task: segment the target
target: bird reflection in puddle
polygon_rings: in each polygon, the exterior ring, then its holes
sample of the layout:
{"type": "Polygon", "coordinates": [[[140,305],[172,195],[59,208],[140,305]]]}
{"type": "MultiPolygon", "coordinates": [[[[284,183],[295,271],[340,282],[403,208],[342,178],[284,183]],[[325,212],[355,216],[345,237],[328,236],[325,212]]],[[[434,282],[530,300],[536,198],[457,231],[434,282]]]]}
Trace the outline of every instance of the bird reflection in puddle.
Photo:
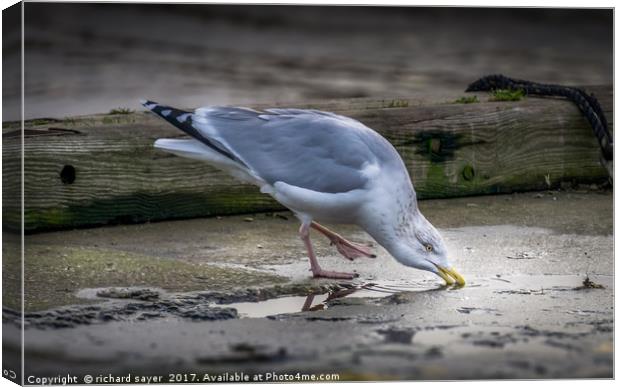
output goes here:
{"type": "Polygon", "coordinates": [[[403,292],[425,292],[445,289],[445,286],[438,287],[429,289],[421,284],[410,285],[398,284],[385,284],[381,285],[376,283],[365,283],[367,284],[349,285],[345,288],[331,291],[326,294],[311,294],[307,296],[302,308],[301,312],[312,311],[317,311],[326,309],[329,302],[334,300],[348,297],[367,298],[381,298],[403,292]],[[315,305],[315,298],[320,298],[315,305]]]}
{"type": "Polygon", "coordinates": [[[442,291],[446,289],[445,286],[429,288],[428,283],[417,283],[409,284],[403,283],[392,282],[379,284],[378,283],[342,284],[340,288],[326,293],[318,294],[310,294],[306,296],[289,296],[277,298],[256,302],[244,302],[227,305],[237,309],[239,316],[243,318],[258,318],[282,314],[288,314],[302,312],[311,312],[324,310],[328,308],[331,302],[339,299],[350,298],[384,298],[398,293],[411,292],[419,292],[442,291]]]}
{"type": "Polygon", "coordinates": [[[309,294],[306,298],[301,310],[302,312],[309,311],[317,311],[325,309],[327,303],[335,299],[343,298],[354,293],[358,291],[358,288],[353,287],[353,288],[338,290],[327,293],[327,297],[323,300],[317,304],[313,306],[316,294],[309,294]]]}

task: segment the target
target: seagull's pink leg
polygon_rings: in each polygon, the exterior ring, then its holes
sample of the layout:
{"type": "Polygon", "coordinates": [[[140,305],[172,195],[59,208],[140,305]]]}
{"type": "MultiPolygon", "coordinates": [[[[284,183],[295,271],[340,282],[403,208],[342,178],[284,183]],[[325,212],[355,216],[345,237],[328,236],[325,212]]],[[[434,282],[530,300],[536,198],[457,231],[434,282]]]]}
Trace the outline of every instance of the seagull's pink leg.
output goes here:
{"type": "Polygon", "coordinates": [[[313,277],[317,278],[321,277],[324,278],[341,279],[345,279],[349,280],[355,278],[357,275],[353,273],[347,273],[323,270],[320,266],[316,257],[314,253],[312,245],[310,239],[310,224],[306,223],[302,223],[299,232],[301,238],[304,243],[307,250],[310,261],[311,269],[313,277]]]}
{"type": "Polygon", "coordinates": [[[376,255],[368,248],[362,245],[351,242],[347,240],[338,234],[323,226],[313,221],[310,226],[324,235],[330,240],[332,245],[335,245],[338,251],[346,258],[350,260],[363,256],[371,258],[376,258],[376,255]]]}

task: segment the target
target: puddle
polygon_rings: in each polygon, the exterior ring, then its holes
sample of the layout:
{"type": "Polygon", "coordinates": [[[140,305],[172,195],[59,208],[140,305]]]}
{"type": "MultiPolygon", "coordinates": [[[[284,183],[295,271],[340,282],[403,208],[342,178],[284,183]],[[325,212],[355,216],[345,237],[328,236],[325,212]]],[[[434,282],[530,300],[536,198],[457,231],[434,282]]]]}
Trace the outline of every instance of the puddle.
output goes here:
{"type": "Polygon", "coordinates": [[[331,301],[344,298],[380,298],[387,297],[394,294],[404,292],[423,292],[436,289],[431,287],[430,288],[428,283],[417,283],[405,284],[397,282],[381,282],[383,283],[352,284],[347,287],[321,294],[311,294],[307,296],[288,296],[255,302],[242,302],[226,304],[227,307],[231,307],[237,310],[240,318],[261,318],[281,314],[289,314],[302,312],[324,310],[328,308],[331,301]]]}
{"type": "MultiPolygon", "coordinates": [[[[374,302],[363,300],[352,302],[352,298],[376,299],[393,298],[393,303],[406,303],[413,299],[406,295],[414,293],[439,292],[439,297],[463,300],[454,311],[462,315],[500,317],[504,314],[497,309],[476,305],[477,293],[474,289],[490,288],[491,292],[507,300],[513,297],[536,297],[532,302],[540,302],[561,297],[585,297],[601,293],[606,295],[613,287],[613,276],[597,275],[586,281],[582,275],[550,275],[541,274],[509,277],[504,281],[495,281],[496,277],[478,278],[463,289],[446,288],[438,285],[434,280],[414,281],[393,280],[378,282],[351,282],[312,287],[296,285],[286,290],[279,288],[268,289],[262,288],[240,290],[234,294],[213,292],[170,293],[160,288],[144,287],[93,288],[80,290],[75,296],[86,299],[105,301],[99,304],[76,305],[25,314],[29,326],[58,328],[115,321],[140,321],[176,317],[193,321],[220,320],[242,318],[276,318],[303,312],[321,311],[339,305],[360,305],[374,302]],[[585,281],[598,285],[580,286],[585,281]],[[403,300],[394,298],[403,295],[403,300]]],[[[610,310],[594,310],[588,307],[578,308],[574,306],[565,310],[566,314],[581,317],[608,314],[610,310]]],[[[19,323],[19,316],[7,310],[3,315],[9,320],[19,323]]],[[[359,322],[376,323],[377,319],[371,317],[359,322]]],[[[318,315],[304,317],[315,319],[324,317],[318,315]]]]}
{"type": "MultiPolygon", "coordinates": [[[[263,299],[257,294],[251,297],[246,294],[230,297],[225,297],[221,295],[193,293],[169,293],[162,289],[153,287],[133,287],[87,288],[77,291],[76,296],[83,299],[105,301],[101,306],[93,306],[97,311],[88,310],[89,321],[96,320],[105,311],[112,313],[106,318],[111,319],[117,314],[142,320],[152,318],[162,318],[170,314],[197,319],[219,319],[221,310],[232,311],[236,310],[236,314],[224,317],[255,318],[264,318],[270,316],[324,310],[336,300],[347,298],[384,298],[398,293],[434,291],[442,288],[435,286],[434,282],[425,281],[419,282],[385,281],[380,283],[344,283],[335,287],[327,288],[306,296],[293,295],[263,299]]],[[[79,307],[75,306],[73,313],[84,314],[78,311],[79,307]]]]}
{"type": "Polygon", "coordinates": [[[296,296],[278,298],[257,302],[243,302],[226,305],[236,309],[240,318],[262,318],[271,315],[290,313],[295,313],[308,310],[318,310],[316,308],[324,309],[326,307],[324,303],[330,294],[315,295],[310,295],[306,297],[296,296]]]}
{"type": "MultiPolygon", "coordinates": [[[[262,318],[275,315],[324,310],[328,308],[335,300],[349,298],[382,298],[401,293],[429,292],[438,290],[450,292],[456,289],[442,287],[431,281],[411,282],[395,281],[349,284],[342,284],[340,289],[318,294],[313,294],[306,296],[287,296],[254,302],[243,302],[220,304],[214,304],[214,306],[224,306],[233,308],[237,310],[240,318],[262,318]]],[[[493,281],[498,279],[494,277],[483,279],[479,282],[469,283],[464,290],[479,287],[491,287],[494,293],[512,295],[548,295],[553,292],[578,291],[575,287],[584,279],[580,276],[570,275],[536,275],[511,277],[511,280],[493,281]]],[[[461,314],[486,314],[496,316],[502,315],[498,310],[490,308],[483,308],[464,306],[456,310],[461,314]]],[[[598,280],[609,286],[610,276],[596,276],[598,280]]],[[[585,311],[573,312],[579,315],[585,311]]]]}

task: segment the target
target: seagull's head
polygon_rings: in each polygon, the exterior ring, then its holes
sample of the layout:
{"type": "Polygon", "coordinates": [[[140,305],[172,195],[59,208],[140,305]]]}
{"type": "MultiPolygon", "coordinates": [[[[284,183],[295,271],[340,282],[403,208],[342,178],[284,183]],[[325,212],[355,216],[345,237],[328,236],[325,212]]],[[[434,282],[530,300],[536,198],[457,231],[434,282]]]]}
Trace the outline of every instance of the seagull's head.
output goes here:
{"type": "Polygon", "coordinates": [[[419,212],[412,220],[411,227],[401,237],[398,246],[392,253],[396,259],[405,265],[419,269],[429,271],[439,276],[449,285],[455,284],[460,287],[465,286],[465,280],[452,266],[449,262],[448,257],[448,251],[444,241],[437,229],[419,212]]]}

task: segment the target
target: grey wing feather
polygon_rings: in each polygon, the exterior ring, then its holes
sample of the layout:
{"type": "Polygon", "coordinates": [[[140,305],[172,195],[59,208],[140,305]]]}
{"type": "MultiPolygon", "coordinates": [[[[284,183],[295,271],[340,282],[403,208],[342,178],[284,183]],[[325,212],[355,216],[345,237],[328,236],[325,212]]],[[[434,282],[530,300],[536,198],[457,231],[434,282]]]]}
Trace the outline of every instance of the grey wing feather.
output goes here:
{"type": "Polygon", "coordinates": [[[366,184],[367,178],[362,172],[365,162],[375,162],[377,157],[369,147],[367,131],[374,132],[357,121],[330,113],[298,109],[270,109],[263,112],[242,108],[216,107],[198,108],[193,117],[193,125],[202,135],[216,140],[228,149],[259,176],[270,184],[281,181],[291,185],[322,192],[336,193],[361,188],[366,184]]]}

